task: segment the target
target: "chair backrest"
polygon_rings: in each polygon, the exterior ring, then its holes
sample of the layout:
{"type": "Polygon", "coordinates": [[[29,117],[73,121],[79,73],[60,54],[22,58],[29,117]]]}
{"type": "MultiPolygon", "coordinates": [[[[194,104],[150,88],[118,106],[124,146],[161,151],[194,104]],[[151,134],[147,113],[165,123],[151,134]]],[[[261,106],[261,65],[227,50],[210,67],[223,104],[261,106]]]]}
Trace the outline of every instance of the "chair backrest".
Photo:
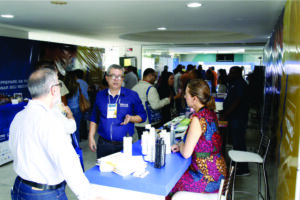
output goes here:
{"type": "Polygon", "coordinates": [[[268,151],[270,143],[270,139],[264,134],[262,134],[262,135],[258,151],[258,154],[262,156],[263,160],[265,161],[268,151]]]}
{"type": "Polygon", "coordinates": [[[228,199],[227,198],[229,191],[231,182],[233,175],[234,167],[233,165],[230,169],[228,178],[222,180],[221,182],[218,198],[218,200],[224,199],[228,199]]]}

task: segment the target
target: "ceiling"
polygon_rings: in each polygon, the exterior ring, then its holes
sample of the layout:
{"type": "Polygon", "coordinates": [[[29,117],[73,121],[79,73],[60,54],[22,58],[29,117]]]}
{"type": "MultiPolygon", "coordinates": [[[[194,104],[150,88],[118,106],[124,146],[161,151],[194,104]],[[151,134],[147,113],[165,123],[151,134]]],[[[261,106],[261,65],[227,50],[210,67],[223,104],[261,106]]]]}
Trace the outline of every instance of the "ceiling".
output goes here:
{"type": "Polygon", "coordinates": [[[0,29],[15,30],[33,33],[63,34],[68,36],[86,38],[86,40],[97,41],[97,45],[101,45],[105,46],[110,45],[114,46],[130,44],[155,45],[161,44],[173,46],[188,47],[237,46],[261,46],[266,43],[283,9],[285,4],[285,0],[195,0],[203,4],[200,8],[189,8],[185,5],[192,0],[86,0],[82,1],[76,0],[66,0],[67,5],[56,5],[44,0],[8,0],[6,1],[0,0],[0,14],[12,14],[16,16],[12,19],[0,18],[0,29]],[[157,27],[167,27],[166,31],[158,31],[157,27]]]}

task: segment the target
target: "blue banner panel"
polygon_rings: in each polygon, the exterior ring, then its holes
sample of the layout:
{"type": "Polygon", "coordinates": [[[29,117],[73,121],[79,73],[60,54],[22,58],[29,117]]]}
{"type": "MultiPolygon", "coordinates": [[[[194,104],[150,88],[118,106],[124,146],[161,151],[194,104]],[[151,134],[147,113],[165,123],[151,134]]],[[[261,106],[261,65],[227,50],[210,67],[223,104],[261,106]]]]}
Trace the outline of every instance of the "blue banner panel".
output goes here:
{"type": "Polygon", "coordinates": [[[33,66],[38,59],[39,53],[39,42],[37,41],[4,37],[0,37],[0,61],[1,59],[0,66],[0,94],[8,95],[12,96],[16,93],[22,93],[23,98],[31,98],[27,87],[27,81],[30,74],[33,70],[33,66]]]}

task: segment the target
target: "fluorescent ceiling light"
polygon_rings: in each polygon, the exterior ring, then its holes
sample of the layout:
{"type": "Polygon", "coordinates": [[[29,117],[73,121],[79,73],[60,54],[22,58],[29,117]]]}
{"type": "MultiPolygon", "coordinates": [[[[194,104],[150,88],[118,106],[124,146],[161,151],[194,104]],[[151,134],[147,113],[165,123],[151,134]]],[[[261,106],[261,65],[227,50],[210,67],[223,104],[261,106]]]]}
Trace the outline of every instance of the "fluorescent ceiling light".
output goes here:
{"type": "Polygon", "coordinates": [[[244,53],[245,51],[245,49],[230,49],[232,50],[229,49],[227,50],[218,50],[218,53],[224,53],[222,54],[231,53],[244,53]]]}
{"type": "Polygon", "coordinates": [[[59,1],[50,1],[51,4],[58,5],[65,5],[68,3],[66,1],[62,1],[58,0],[59,1]]]}
{"type": "Polygon", "coordinates": [[[1,14],[1,17],[4,18],[14,18],[14,15],[8,14],[1,14]]]}
{"type": "Polygon", "coordinates": [[[203,6],[201,5],[203,4],[196,2],[191,2],[193,3],[189,3],[188,2],[187,7],[191,8],[195,8],[203,6]]]}
{"type": "Polygon", "coordinates": [[[216,50],[200,50],[198,51],[192,51],[192,53],[201,54],[215,54],[219,52],[216,50]]]}
{"type": "Polygon", "coordinates": [[[164,30],[167,30],[167,28],[165,27],[160,27],[156,29],[162,31],[164,30]]]}
{"type": "Polygon", "coordinates": [[[201,54],[218,54],[218,53],[222,54],[231,53],[244,53],[245,51],[245,49],[230,49],[220,50],[218,49],[212,50],[206,49],[208,50],[200,50],[192,51],[192,53],[201,54]]]}

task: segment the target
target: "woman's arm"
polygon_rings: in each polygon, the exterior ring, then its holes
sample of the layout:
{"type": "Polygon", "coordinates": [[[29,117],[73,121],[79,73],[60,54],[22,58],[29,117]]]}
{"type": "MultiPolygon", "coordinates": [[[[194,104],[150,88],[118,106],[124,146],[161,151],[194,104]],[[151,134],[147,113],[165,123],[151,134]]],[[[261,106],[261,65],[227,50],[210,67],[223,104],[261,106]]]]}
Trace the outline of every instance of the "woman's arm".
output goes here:
{"type": "Polygon", "coordinates": [[[196,145],[197,144],[199,139],[202,134],[200,123],[199,119],[197,117],[193,117],[191,121],[191,122],[189,130],[187,134],[186,142],[180,144],[179,149],[180,152],[184,158],[189,158],[192,154],[196,145]]]}

